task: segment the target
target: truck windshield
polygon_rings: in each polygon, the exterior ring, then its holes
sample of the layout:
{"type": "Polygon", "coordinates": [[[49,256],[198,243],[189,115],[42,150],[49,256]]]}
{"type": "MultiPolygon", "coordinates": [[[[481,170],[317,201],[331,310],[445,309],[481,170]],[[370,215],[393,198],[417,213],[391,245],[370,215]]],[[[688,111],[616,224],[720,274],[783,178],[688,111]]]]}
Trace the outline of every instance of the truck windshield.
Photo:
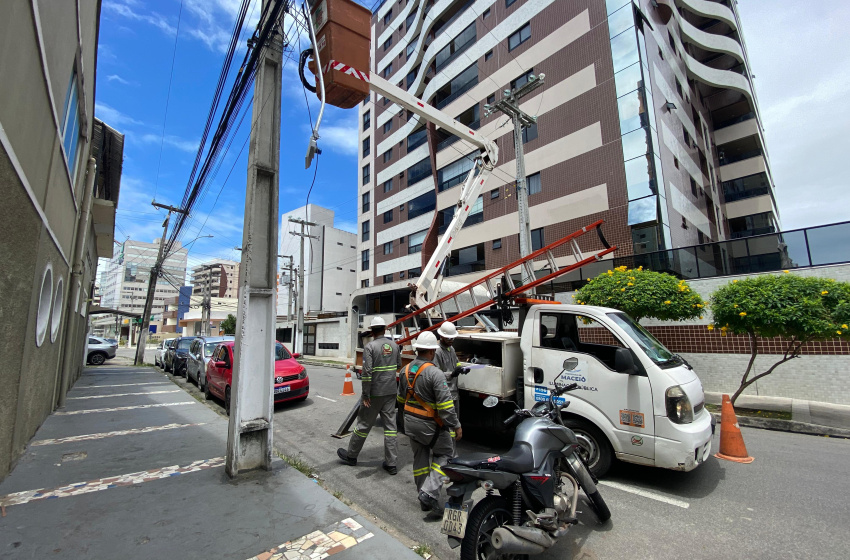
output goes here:
{"type": "Polygon", "coordinates": [[[679,358],[662,345],[655,337],[630,317],[623,313],[608,313],[607,315],[634,340],[651,360],[660,366],[669,366],[678,365],[679,358]]]}

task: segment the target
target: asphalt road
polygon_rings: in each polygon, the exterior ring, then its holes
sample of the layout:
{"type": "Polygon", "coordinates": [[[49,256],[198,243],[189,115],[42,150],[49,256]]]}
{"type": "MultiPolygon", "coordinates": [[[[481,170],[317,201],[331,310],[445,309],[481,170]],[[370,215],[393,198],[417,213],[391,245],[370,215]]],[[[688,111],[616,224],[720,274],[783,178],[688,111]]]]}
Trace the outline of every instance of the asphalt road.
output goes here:
{"type": "MultiPolygon", "coordinates": [[[[750,454],[756,458],[752,464],[742,465],[712,458],[693,472],[684,473],[617,463],[599,488],[613,515],[608,523],[599,525],[589,507],[580,505],[580,524],[540,559],[654,558],[663,559],[735,557],[750,558],[847,558],[847,527],[850,522],[850,441],[744,428],[743,433],[750,454]]],[[[399,435],[399,475],[391,476],[382,470],[382,430],[376,429],[366,442],[356,468],[340,464],[335,450],[349,441],[331,438],[358,397],[342,397],[344,370],[308,365],[311,387],[310,397],[302,403],[275,407],[275,445],[280,452],[299,458],[316,468],[325,485],[384,524],[416,542],[426,544],[442,560],[459,557],[459,551],[450,549],[436,522],[427,520],[419,508],[411,471],[412,455],[406,436],[399,435]]],[[[505,449],[490,443],[486,433],[469,433],[459,445],[459,452],[505,449]]],[[[220,411],[220,403],[208,403],[220,411]]]]}

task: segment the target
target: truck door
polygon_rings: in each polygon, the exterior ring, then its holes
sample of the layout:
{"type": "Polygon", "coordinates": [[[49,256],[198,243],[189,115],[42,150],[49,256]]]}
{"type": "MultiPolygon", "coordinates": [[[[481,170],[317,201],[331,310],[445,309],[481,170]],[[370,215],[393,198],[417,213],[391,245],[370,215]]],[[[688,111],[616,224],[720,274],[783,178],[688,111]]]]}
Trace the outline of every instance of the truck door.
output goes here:
{"type": "Polygon", "coordinates": [[[650,459],[654,459],[654,422],[650,381],[645,375],[632,375],[620,373],[613,369],[615,350],[628,347],[603,324],[588,316],[576,313],[540,311],[537,323],[538,327],[533,339],[532,364],[544,371],[544,383],[534,386],[535,401],[548,398],[548,391],[558,378],[560,383],[579,383],[580,389],[564,396],[571,401],[570,411],[596,423],[607,422],[608,426],[598,426],[606,433],[615,435],[617,451],[650,459]],[[577,363],[574,369],[561,373],[566,358],[575,358],[577,363]]]}

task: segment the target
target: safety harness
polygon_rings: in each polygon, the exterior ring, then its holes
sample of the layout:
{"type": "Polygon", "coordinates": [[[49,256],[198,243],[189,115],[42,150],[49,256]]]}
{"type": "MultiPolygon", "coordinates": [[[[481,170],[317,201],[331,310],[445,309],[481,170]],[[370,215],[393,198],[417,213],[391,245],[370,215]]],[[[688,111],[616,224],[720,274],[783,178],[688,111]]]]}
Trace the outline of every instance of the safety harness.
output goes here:
{"type": "Polygon", "coordinates": [[[421,373],[428,367],[435,364],[426,362],[418,366],[414,372],[410,371],[411,363],[405,367],[404,372],[408,383],[404,407],[405,412],[409,413],[417,417],[434,421],[439,427],[443,427],[443,421],[439,416],[434,406],[424,401],[420,396],[415,393],[415,383],[421,373]],[[411,402],[412,397],[416,402],[411,402]],[[411,373],[414,374],[411,380],[411,373]]]}

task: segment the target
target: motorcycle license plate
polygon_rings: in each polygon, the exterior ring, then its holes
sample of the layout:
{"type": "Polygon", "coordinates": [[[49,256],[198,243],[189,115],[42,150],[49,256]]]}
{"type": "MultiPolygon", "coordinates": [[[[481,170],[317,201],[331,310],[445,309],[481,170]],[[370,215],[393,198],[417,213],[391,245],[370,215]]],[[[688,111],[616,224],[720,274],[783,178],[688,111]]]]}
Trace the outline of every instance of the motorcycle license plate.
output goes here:
{"type": "Polygon", "coordinates": [[[468,512],[466,508],[461,508],[447,503],[444,512],[441,530],[443,534],[461,539],[464,537],[468,516],[468,512]]]}
{"type": "Polygon", "coordinates": [[[278,387],[274,389],[274,393],[276,394],[288,392],[291,390],[291,386],[285,386],[281,387],[278,387]]]}

